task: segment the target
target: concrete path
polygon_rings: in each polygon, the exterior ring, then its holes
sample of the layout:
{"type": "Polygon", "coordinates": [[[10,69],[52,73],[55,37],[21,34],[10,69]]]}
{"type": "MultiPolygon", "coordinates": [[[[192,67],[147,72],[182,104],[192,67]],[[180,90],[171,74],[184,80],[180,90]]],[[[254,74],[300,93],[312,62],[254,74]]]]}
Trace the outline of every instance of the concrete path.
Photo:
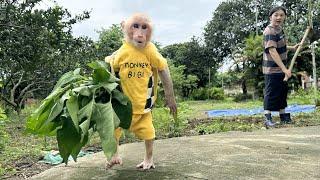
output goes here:
{"type": "Polygon", "coordinates": [[[135,143],[123,145],[120,148],[124,163],[123,166],[114,167],[110,170],[104,170],[105,158],[102,153],[98,153],[84,157],[79,159],[77,163],[72,162],[66,167],[63,165],[57,166],[31,178],[41,180],[50,179],[55,180],[60,179],[64,180],[77,179],[159,179],[291,179],[320,179],[320,126],[315,126],[311,127],[274,129],[272,130],[263,130],[252,132],[230,132],[210,135],[187,137],[175,138],[155,141],[155,155],[156,169],[144,172],[135,169],[135,165],[142,160],[144,153],[144,143],[135,143]]]}

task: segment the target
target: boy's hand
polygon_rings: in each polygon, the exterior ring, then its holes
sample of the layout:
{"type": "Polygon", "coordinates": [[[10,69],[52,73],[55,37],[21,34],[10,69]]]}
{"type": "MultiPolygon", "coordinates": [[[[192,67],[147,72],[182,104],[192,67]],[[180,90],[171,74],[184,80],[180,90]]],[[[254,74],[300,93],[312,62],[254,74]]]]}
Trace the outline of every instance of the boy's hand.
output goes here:
{"type": "Polygon", "coordinates": [[[292,75],[291,70],[286,69],[284,72],[287,77],[290,78],[292,75]]]}
{"type": "Polygon", "coordinates": [[[300,45],[300,43],[296,44],[293,46],[293,51],[296,51],[297,49],[300,45]]]}
{"type": "Polygon", "coordinates": [[[285,76],[284,81],[287,81],[292,75],[291,70],[287,69],[286,68],[283,72],[285,73],[285,76]]]}

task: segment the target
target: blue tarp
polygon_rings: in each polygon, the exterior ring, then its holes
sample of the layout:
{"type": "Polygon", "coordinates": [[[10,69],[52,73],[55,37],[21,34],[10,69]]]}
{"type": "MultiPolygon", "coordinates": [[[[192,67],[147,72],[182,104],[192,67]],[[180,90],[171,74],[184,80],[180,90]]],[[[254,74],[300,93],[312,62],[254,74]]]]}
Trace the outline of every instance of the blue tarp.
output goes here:
{"type": "MultiPolygon", "coordinates": [[[[63,160],[59,153],[56,151],[51,151],[47,153],[46,154],[43,159],[44,160],[38,161],[41,162],[48,164],[54,165],[61,164],[63,160]]],[[[86,152],[80,151],[77,157],[82,157],[89,154],[93,154],[90,152],[86,152]]],[[[68,161],[72,160],[74,159],[70,156],[69,155],[68,161]]]]}
{"type": "MultiPolygon", "coordinates": [[[[263,110],[262,106],[261,108],[249,109],[233,109],[215,110],[211,110],[206,112],[206,113],[208,116],[209,117],[213,117],[230,116],[247,115],[251,115],[262,114],[264,110],[263,110]]],[[[286,108],[286,112],[294,114],[297,113],[306,113],[315,111],[316,107],[315,105],[300,105],[294,104],[296,105],[290,105],[286,108]]],[[[277,112],[272,112],[275,113],[277,112]]]]}

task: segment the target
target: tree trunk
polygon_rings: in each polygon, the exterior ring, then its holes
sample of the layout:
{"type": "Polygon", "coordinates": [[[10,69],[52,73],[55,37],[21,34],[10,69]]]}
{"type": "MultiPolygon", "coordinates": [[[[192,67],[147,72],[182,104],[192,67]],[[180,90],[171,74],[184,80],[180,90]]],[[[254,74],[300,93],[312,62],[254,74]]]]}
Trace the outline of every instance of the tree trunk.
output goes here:
{"type": "Polygon", "coordinates": [[[247,79],[243,78],[241,83],[242,89],[242,91],[244,95],[247,95],[247,91],[246,80],[247,79]]]}
{"type": "MultiPolygon", "coordinates": [[[[246,79],[245,75],[243,75],[241,84],[243,93],[243,95],[247,95],[247,92],[246,79]]],[[[243,62],[243,69],[245,72],[246,69],[246,65],[244,60],[243,62]]]]}

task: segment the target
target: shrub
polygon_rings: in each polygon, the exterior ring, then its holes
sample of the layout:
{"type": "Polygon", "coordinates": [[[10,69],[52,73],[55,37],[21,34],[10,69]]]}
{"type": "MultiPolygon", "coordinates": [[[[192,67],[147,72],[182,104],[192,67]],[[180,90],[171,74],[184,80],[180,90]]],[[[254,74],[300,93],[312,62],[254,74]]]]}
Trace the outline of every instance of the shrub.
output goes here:
{"type": "Polygon", "coordinates": [[[4,149],[9,137],[6,131],[5,130],[5,122],[7,118],[7,117],[2,108],[0,106],[0,152],[3,152],[4,149]]]}
{"type": "Polygon", "coordinates": [[[213,88],[209,88],[207,91],[207,93],[209,97],[209,99],[216,100],[223,100],[225,98],[224,94],[224,90],[222,88],[212,87],[213,88]]]}
{"type": "Polygon", "coordinates": [[[221,88],[214,87],[210,88],[206,88],[200,87],[202,88],[195,89],[191,94],[191,98],[194,100],[204,100],[208,99],[215,100],[223,100],[225,98],[224,94],[224,90],[221,88]]]}
{"type": "Polygon", "coordinates": [[[194,89],[191,94],[191,98],[194,100],[203,100],[208,99],[208,97],[207,90],[205,88],[201,87],[202,88],[194,89]]]}
{"type": "Polygon", "coordinates": [[[320,91],[316,91],[316,93],[313,88],[307,89],[306,90],[301,88],[300,88],[292,94],[291,93],[289,99],[293,100],[301,104],[311,104],[316,103],[318,106],[317,102],[319,101],[320,97],[320,91]]]}
{"type": "Polygon", "coordinates": [[[242,94],[238,94],[234,96],[234,100],[235,102],[239,102],[249,100],[253,99],[252,98],[252,94],[246,93],[248,94],[244,94],[240,93],[242,94]]]}

